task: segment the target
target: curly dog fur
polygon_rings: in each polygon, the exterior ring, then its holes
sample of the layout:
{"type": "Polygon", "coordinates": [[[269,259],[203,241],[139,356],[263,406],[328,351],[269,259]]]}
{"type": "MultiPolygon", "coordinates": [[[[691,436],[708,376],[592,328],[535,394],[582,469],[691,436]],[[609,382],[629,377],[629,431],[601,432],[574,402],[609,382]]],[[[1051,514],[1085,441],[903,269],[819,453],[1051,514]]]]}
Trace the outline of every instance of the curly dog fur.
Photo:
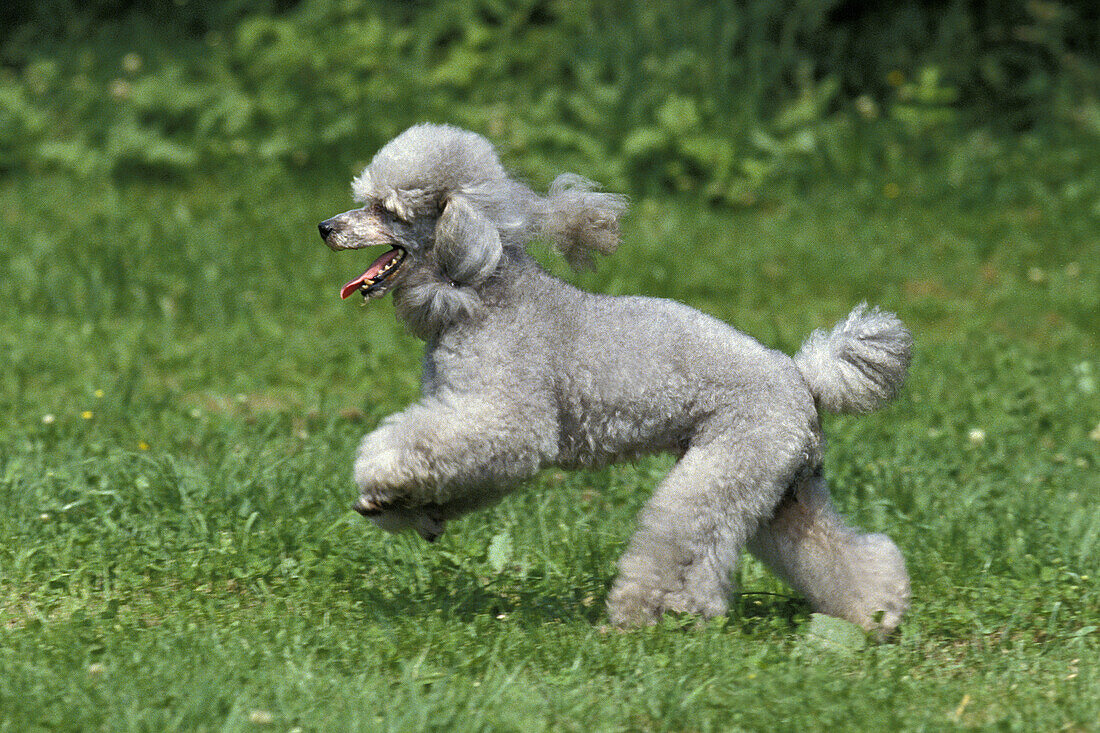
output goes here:
{"type": "Polygon", "coordinates": [[[408,129],[381,149],[351,187],[361,206],[319,224],[324,243],[336,250],[385,245],[390,249],[342,291],[373,298],[392,293],[399,318],[425,343],[422,399],[384,421],[363,439],[353,468],[360,495],[355,508],[387,531],[412,529],[430,541],[439,536],[449,519],[496,502],[521,481],[545,466],[591,467],[655,452],[672,452],[680,459],[642,510],[607,603],[611,620],[620,625],[650,624],[668,610],[713,616],[727,611],[732,572],[745,546],[823,611],[883,634],[896,628],[909,602],[909,582],[903,558],[890,538],[851,529],[833,509],[822,473],[823,436],[817,411],[869,412],[893,396],[904,382],[911,351],[911,335],[894,315],[861,305],[830,331],[814,332],[793,359],[682,303],[645,297],[614,297],[580,291],[547,273],[523,248],[534,237],[550,240],[574,267],[590,262],[593,253],[613,253],[626,200],[574,175],[559,176],[544,197],[508,176],[486,138],[449,126],[423,124],[408,129]]]}

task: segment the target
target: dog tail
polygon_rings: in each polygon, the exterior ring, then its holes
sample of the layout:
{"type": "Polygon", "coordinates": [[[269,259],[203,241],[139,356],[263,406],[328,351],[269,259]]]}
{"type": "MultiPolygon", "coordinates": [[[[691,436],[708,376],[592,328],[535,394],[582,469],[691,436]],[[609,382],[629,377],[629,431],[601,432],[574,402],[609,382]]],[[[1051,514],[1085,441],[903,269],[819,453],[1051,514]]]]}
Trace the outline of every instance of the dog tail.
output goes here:
{"type": "Polygon", "coordinates": [[[894,314],[869,307],[863,302],[830,331],[815,330],[793,358],[821,409],[839,413],[868,413],[880,407],[897,393],[905,380],[911,359],[912,337],[904,325],[894,314]]]}

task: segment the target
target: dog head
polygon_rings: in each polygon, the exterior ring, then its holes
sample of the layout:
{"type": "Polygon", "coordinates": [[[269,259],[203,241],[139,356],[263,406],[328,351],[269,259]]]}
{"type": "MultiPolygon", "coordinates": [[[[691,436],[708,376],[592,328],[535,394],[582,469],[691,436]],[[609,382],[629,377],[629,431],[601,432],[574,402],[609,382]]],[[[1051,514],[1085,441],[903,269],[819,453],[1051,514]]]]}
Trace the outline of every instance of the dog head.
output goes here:
{"type": "Polygon", "coordinates": [[[498,272],[507,248],[521,248],[539,233],[551,239],[575,267],[591,261],[590,251],[612,252],[618,242],[618,220],[627,205],[623,197],[593,191],[594,185],[579,176],[564,175],[554,182],[548,196],[542,197],[508,176],[491,144],[482,136],[447,125],[420,124],[405,131],[382,148],[352,184],[353,195],[363,207],[340,214],[318,224],[324,243],[336,251],[385,245],[387,251],[372,262],[365,272],[343,286],[342,298],[359,291],[366,298],[378,298],[392,291],[399,314],[418,336],[427,338],[454,321],[474,315],[480,306],[479,288],[498,272]]]}

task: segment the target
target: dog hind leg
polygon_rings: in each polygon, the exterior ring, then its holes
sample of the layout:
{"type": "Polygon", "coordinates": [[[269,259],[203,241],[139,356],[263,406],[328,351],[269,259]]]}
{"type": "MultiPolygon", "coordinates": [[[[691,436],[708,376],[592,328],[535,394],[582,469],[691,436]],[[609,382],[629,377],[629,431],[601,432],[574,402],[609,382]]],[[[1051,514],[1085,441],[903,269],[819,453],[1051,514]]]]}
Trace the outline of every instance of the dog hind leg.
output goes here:
{"type": "Polygon", "coordinates": [[[778,507],[774,517],[762,525],[748,544],[750,551],[793,587],[806,596],[816,611],[846,619],[882,637],[896,628],[909,603],[910,586],[904,560],[896,545],[884,534],[864,534],[848,526],[832,506],[826,481],[819,474],[800,482],[778,507]]]}
{"type": "Polygon", "coordinates": [[[742,432],[737,440],[711,440],[703,445],[689,449],[661,484],[638,517],[637,530],[620,562],[619,573],[608,598],[609,615],[614,624],[622,626],[653,624],[666,611],[696,613],[708,618],[727,612],[731,589],[730,572],[736,566],[742,547],[762,519],[772,515],[803,455],[800,450],[788,451],[792,459],[783,461],[780,450],[772,454],[772,460],[759,461],[759,452],[746,449],[743,444],[781,446],[793,441],[765,440],[766,436],[747,436],[742,432]]]}

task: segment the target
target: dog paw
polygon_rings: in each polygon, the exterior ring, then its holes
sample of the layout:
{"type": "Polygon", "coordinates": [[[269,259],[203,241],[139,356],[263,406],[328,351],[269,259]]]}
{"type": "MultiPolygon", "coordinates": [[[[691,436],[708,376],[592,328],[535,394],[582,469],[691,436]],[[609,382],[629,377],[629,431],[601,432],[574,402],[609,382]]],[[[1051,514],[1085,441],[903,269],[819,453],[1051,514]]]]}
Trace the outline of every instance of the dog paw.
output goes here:
{"type": "Polygon", "coordinates": [[[385,502],[362,495],[352,506],[354,510],[370,520],[377,526],[387,532],[396,533],[412,529],[423,539],[429,542],[435,542],[444,532],[446,522],[432,506],[414,507],[401,506],[390,502],[385,502]]]}
{"type": "Polygon", "coordinates": [[[647,587],[635,582],[619,582],[612,590],[608,599],[608,612],[612,624],[621,627],[644,626],[655,624],[665,613],[685,613],[710,618],[724,614],[728,609],[728,602],[723,598],[698,598],[682,589],[674,591],[647,587]]]}
{"type": "Polygon", "coordinates": [[[837,614],[857,624],[881,638],[887,636],[897,628],[910,603],[910,583],[903,558],[894,543],[883,534],[871,534],[861,536],[862,562],[855,566],[858,570],[852,581],[851,596],[837,614]]]}
{"type": "Polygon", "coordinates": [[[380,500],[363,495],[352,505],[352,509],[365,517],[374,517],[386,511],[389,504],[380,500]]]}
{"type": "Polygon", "coordinates": [[[630,627],[654,625],[660,616],[659,605],[639,596],[633,596],[619,592],[613,591],[607,601],[609,619],[614,626],[621,627],[630,627]]]}
{"type": "Polygon", "coordinates": [[[372,450],[372,446],[364,443],[356,459],[353,470],[354,480],[361,490],[366,493],[378,488],[405,483],[409,477],[410,461],[403,451],[391,448],[376,450],[372,450]]]}

